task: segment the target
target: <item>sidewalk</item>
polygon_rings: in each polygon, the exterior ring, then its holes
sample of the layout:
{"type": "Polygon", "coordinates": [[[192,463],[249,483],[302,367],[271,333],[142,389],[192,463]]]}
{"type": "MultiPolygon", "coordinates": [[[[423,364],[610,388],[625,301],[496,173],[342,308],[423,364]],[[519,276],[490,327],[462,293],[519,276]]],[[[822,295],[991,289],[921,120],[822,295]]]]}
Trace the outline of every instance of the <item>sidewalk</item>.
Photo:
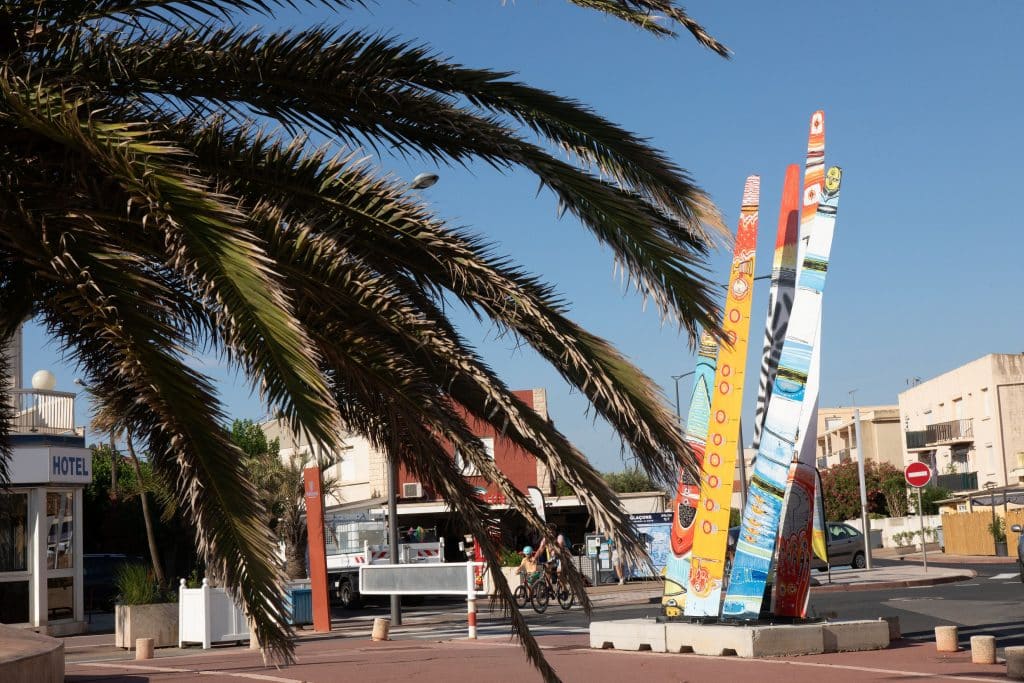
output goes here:
{"type": "MultiPolygon", "coordinates": [[[[904,587],[934,585],[965,580],[976,577],[976,571],[960,567],[940,566],[929,565],[927,573],[919,561],[900,566],[877,567],[871,570],[835,569],[831,574],[831,584],[826,572],[812,572],[812,595],[831,592],[867,590],[879,590],[904,587]]],[[[628,583],[622,586],[613,584],[588,588],[588,594],[595,605],[623,604],[642,601],[659,602],[663,591],[662,581],[645,580],[628,583]]],[[[948,556],[944,556],[942,562],[949,562],[948,556]]]]}
{"type": "MultiPolygon", "coordinates": [[[[487,680],[523,683],[542,680],[540,674],[528,663],[521,647],[505,638],[491,638],[478,641],[454,640],[440,642],[399,640],[375,643],[363,638],[331,638],[319,640],[304,639],[297,644],[295,665],[277,668],[264,666],[259,652],[233,647],[144,661],[68,662],[65,680],[75,683],[87,683],[101,678],[105,683],[154,681],[173,683],[195,680],[199,676],[210,683],[246,680],[268,681],[272,683],[326,683],[342,680],[358,680],[362,683],[393,681],[487,680]]],[[[1005,665],[972,665],[969,652],[938,654],[932,645],[909,645],[899,641],[888,649],[880,651],[755,660],[734,658],[589,649],[585,635],[539,637],[547,658],[563,681],[612,681],[641,679],[655,681],[700,681],[757,679],[761,683],[773,682],[798,683],[828,679],[830,683],[862,681],[993,681],[1005,676],[1005,665]]]]}
{"type": "MultiPolygon", "coordinates": [[[[928,556],[929,562],[938,562],[944,564],[1016,564],[1016,557],[1004,556],[985,556],[949,554],[929,551],[928,556]]],[[[900,555],[895,549],[887,548],[872,549],[872,557],[881,559],[922,562],[922,555],[919,551],[911,554],[900,555]]]]}

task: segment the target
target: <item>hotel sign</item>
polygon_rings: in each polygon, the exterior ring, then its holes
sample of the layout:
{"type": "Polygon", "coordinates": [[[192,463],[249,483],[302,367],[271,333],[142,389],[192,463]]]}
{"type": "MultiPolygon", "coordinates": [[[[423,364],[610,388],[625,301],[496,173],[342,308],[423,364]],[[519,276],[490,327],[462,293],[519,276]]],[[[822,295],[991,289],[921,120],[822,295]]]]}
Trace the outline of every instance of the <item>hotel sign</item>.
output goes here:
{"type": "Polygon", "coordinates": [[[92,479],[92,468],[91,451],[85,448],[48,446],[30,448],[18,447],[14,448],[10,465],[11,484],[89,484],[92,479]]]}

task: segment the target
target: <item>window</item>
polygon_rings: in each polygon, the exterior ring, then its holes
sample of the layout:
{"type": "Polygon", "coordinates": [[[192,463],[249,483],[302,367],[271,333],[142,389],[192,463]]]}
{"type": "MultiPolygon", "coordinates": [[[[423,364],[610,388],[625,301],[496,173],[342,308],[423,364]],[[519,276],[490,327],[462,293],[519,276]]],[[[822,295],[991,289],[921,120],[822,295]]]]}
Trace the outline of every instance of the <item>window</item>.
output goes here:
{"type": "MultiPolygon", "coordinates": [[[[474,464],[463,460],[460,452],[456,449],[455,457],[456,459],[456,464],[466,476],[478,476],[480,473],[478,469],[474,464]]],[[[488,457],[492,462],[494,459],[494,438],[480,438],[483,444],[488,457]]]]}
{"type": "Polygon", "coordinates": [[[30,584],[28,556],[30,540],[28,534],[28,495],[24,493],[0,493],[0,623],[9,624],[29,623],[30,619],[30,584]]]}
{"type": "Polygon", "coordinates": [[[991,401],[990,394],[988,388],[982,389],[983,403],[983,415],[987,418],[991,417],[991,401]]]}
{"type": "Polygon", "coordinates": [[[953,400],[954,413],[954,417],[956,420],[960,420],[964,419],[963,399],[959,398],[953,400]]]}
{"type": "Polygon", "coordinates": [[[73,505],[73,493],[69,491],[47,492],[47,519],[48,523],[47,550],[47,569],[66,569],[73,567],[73,544],[74,534],[73,505]]]}
{"type": "Polygon", "coordinates": [[[0,494],[0,572],[28,571],[28,558],[27,545],[28,541],[27,528],[28,496],[23,493],[0,494]]]}
{"type": "Polygon", "coordinates": [[[828,527],[830,537],[832,541],[848,538],[848,533],[844,525],[838,524],[829,524],[828,527]]]}

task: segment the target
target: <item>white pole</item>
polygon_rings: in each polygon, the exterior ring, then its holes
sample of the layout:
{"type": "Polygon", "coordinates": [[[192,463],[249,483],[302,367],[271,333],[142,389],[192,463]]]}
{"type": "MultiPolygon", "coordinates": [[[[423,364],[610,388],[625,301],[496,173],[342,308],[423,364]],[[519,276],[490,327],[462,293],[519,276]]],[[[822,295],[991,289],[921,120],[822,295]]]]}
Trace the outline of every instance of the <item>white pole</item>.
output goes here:
{"type": "Polygon", "coordinates": [[[916,487],[918,501],[917,510],[919,518],[921,538],[922,542],[922,554],[924,571],[927,572],[927,557],[926,542],[924,530],[924,524],[921,491],[921,487],[916,487]]]}
{"type": "Polygon", "coordinates": [[[475,585],[474,562],[466,562],[467,586],[467,613],[468,635],[468,639],[477,639],[477,610],[475,585]]]}
{"type": "Polygon", "coordinates": [[[870,531],[866,490],[864,454],[860,422],[860,411],[857,407],[854,414],[855,426],[855,437],[857,445],[858,470],[861,506],[862,529],[864,537],[864,550],[867,569],[872,569],[872,561],[870,543],[870,531]]]}

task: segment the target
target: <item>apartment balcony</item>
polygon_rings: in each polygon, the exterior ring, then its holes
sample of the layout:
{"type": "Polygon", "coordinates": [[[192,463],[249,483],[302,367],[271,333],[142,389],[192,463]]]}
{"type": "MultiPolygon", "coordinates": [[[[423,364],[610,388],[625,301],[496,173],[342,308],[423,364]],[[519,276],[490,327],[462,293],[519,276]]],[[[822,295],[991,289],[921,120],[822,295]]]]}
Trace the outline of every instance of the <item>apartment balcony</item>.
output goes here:
{"type": "Polygon", "coordinates": [[[978,473],[976,472],[970,472],[938,475],[934,480],[936,486],[950,490],[954,492],[973,491],[978,489],[978,473]]]}
{"type": "Polygon", "coordinates": [[[927,425],[925,438],[928,445],[946,445],[973,442],[973,419],[963,419],[955,420],[927,425]]]}
{"type": "Polygon", "coordinates": [[[84,427],[75,427],[75,411],[74,407],[75,393],[36,389],[15,389],[11,391],[14,410],[14,416],[11,426],[12,435],[31,435],[84,437],[84,427]]]}
{"type": "Polygon", "coordinates": [[[837,451],[833,451],[830,455],[830,457],[837,457],[840,464],[848,462],[851,460],[851,449],[842,449],[837,451]]]}
{"type": "Polygon", "coordinates": [[[905,436],[907,449],[908,451],[919,450],[925,450],[929,448],[927,440],[927,430],[921,430],[917,431],[908,431],[905,436]]]}

